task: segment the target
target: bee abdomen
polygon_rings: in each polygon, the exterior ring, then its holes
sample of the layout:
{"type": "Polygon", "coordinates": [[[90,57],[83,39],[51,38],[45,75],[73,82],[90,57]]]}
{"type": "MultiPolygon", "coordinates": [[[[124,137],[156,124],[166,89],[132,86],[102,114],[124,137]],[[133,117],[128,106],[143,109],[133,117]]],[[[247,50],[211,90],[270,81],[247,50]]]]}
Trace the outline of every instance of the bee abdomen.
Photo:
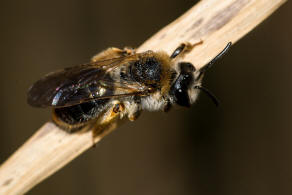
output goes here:
{"type": "Polygon", "coordinates": [[[85,125],[87,121],[91,120],[98,117],[99,114],[104,110],[109,99],[104,99],[102,100],[98,100],[87,102],[80,104],[72,106],[59,108],[54,109],[54,115],[53,119],[55,123],[65,129],[67,124],[68,125],[68,129],[70,129],[75,126],[79,127],[85,125]]]}

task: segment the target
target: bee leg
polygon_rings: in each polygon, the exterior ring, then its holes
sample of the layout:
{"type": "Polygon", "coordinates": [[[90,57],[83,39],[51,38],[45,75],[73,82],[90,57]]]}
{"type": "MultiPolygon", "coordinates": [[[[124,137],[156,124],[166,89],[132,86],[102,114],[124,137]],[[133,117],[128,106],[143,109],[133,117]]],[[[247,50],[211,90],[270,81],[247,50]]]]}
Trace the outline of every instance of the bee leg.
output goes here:
{"type": "Polygon", "coordinates": [[[130,121],[134,121],[138,119],[141,114],[141,110],[137,110],[137,111],[130,114],[128,114],[128,118],[130,121]]]}
{"type": "Polygon", "coordinates": [[[125,52],[125,54],[130,55],[132,55],[136,53],[136,50],[134,48],[130,47],[124,47],[123,52],[125,52]]]}
{"type": "Polygon", "coordinates": [[[93,62],[100,61],[108,59],[117,58],[119,57],[131,55],[135,53],[135,51],[134,49],[126,48],[122,50],[123,49],[115,48],[116,47],[111,47],[99,53],[92,57],[91,62],[93,62]]]}
{"type": "Polygon", "coordinates": [[[117,119],[121,117],[118,116],[121,115],[125,108],[123,104],[117,101],[117,102],[113,104],[110,109],[106,111],[102,114],[103,116],[95,121],[93,125],[93,126],[90,127],[92,131],[92,135],[93,147],[96,145],[95,142],[95,138],[102,135],[103,134],[107,134],[112,127],[116,125],[117,125],[117,119]]]}
{"type": "Polygon", "coordinates": [[[130,103],[131,102],[125,102],[125,105],[127,116],[130,121],[134,121],[137,120],[141,113],[140,103],[138,99],[136,100],[135,101],[130,103]]]}
{"type": "Polygon", "coordinates": [[[116,103],[113,107],[113,112],[116,113],[122,112],[124,109],[124,105],[121,103],[116,103]]]}
{"type": "Polygon", "coordinates": [[[166,100],[166,103],[163,109],[164,112],[169,112],[172,107],[172,105],[170,101],[168,100],[166,100]]]}
{"type": "Polygon", "coordinates": [[[188,43],[190,42],[182,43],[174,50],[174,51],[170,57],[171,58],[173,59],[179,57],[184,57],[184,55],[190,52],[194,47],[202,44],[203,42],[201,39],[200,41],[194,44],[188,43]]]}
{"type": "Polygon", "coordinates": [[[92,133],[92,148],[96,147],[96,143],[95,141],[96,137],[97,137],[104,133],[106,128],[107,130],[111,124],[112,125],[111,123],[99,124],[97,121],[94,125],[94,126],[91,127],[92,133]]]}

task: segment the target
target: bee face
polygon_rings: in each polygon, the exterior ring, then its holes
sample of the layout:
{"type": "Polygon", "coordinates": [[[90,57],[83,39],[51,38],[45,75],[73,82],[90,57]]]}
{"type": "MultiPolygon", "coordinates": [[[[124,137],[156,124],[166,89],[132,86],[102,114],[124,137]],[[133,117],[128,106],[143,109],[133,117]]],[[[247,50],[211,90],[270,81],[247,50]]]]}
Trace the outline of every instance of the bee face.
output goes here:
{"type": "MultiPolygon", "coordinates": [[[[215,96],[205,88],[201,86],[202,78],[205,73],[214,63],[216,61],[225,54],[230,47],[231,46],[231,42],[229,42],[225,48],[214,58],[206,65],[201,68],[202,69],[196,70],[195,67],[190,63],[186,62],[182,62],[178,64],[179,70],[179,75],[173,84],[170,91],[170,95],[172,95],[175,103],[181,106],[188,107],[195,102],[198,96],[198,89],[202,90],[204,92],[213,100],[216,105],[218,105],[218,102],[215,96]]],[[[183,50],[184,46],[183,44],[177,48],[173,53],[172,56],[177,56],[179,52],[177,51],[183,50]]]]}
{"type": "Polygon", "coordinates": [[[80,65],[64,69],[47,75],[38,81],[29,89],[28,96],[28,103],[33,106],[40,107],[47,107],[49,106],[53,108],[53,121],[62,128],[71,132],[79,129],[88,124],[92,124],[101,116],[105,113],[119,114],[121,118],[127,116],[131,121],[137,119],[142,110],[156,111],[159,110],[168,110],[172,104],[188,107],[197,99],[198,89],[210,93],[201,87],[202,76],[209,67],[221,56],[226,52],[230,44],[206,66],[198,70],[190,63],[186,62],[177,62],[177,59],[182,57],[196,45],[203,43],[200,42],[194,45],[188,43],[180,45],[170,56],[164,52],[158,52],[148,51],[141,53],[137,53],[132,49],[127,48],[123,50],[115,48],[110,48],[93,57],[89,64],[80,65]]]}
{"type": "Polygon", "coordinates": [[[195,74],[195,67],[190,63],[183,62],[178,64],[179,68],[179,72],[178,76],[171,87],[170,91],[170,95],[172,95],[175,103],[181,106],[190,107],[191,103],[190,95],[192,95],[188,93],[192,93],[190,90],[191,88],[194,84],[196,80],[195,79],[194,72],[195,74]]]}

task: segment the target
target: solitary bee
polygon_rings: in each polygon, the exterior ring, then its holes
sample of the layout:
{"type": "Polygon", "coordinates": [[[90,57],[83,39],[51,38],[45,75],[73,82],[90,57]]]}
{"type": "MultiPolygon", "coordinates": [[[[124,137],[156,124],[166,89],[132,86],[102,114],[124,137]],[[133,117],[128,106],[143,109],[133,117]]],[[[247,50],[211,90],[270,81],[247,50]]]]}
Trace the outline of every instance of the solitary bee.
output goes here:
{"type": "Polygon", "coordinates": [[[38,107],[53,107],[53,121],[59,126],[69,132],[74,132],[89,124],[93,124],[97,120],[99,116],[111,109],[113,113],[119,113],[121,117],[126,117],[132,121],[136,120],[140,114],[142,110],[155,111],[161,110],[168,111],[172,105],[176,104],[180,106],[189,107],[198,97],[199,90],[206,92],[216,103],[216,99],[211,93],[201,86],[202,78],[207,69],[230,48],[231,42],[212,60],[205,66],[197,70],[191,63],[179,61],[184,55],[191,51],[193,47],[202,43],[202,41],[196,44],[184,43],[176,48],[170,56],[164,51],[155,52],[150,50],[142,53],[136,53],[134,49],[124,48],[126,49],[110,48],[96,55],[92,58],[90,63],[67,68],[48,74],[32,85],[28,92],[28,102],[31,106],[38,107]]]}

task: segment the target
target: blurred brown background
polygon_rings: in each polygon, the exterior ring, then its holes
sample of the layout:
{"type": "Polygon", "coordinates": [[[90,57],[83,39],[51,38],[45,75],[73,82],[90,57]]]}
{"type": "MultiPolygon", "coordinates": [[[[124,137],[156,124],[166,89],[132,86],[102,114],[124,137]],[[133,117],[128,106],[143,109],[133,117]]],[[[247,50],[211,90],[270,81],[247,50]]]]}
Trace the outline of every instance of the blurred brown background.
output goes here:
{"type": "MultiPolygon", "coordinates": [[[[291,1],[282,7],[268,19],[234,46],[226,56],[215,65],[205,78],[204,85],[219,97],[222,106],[216,108],[209,98],[202,94],[198,102],[190,109],[179,108],[167,113],[143,113],[140,119],[133,123],[129,122],[107,137],[95,148],[88,151],[32,190],[27,194],[97,194],[101,195],[196,194],[220,194],[224,195],[243,194],[292,194],[292,88],[291,75],[292,69],[291,58],[292,44],[291,1]]],[[[0,1],[0,67],[1,107],[0,120],[1,124],[0,137],[0,163],[10,155],[46,121],[50,118],[50,110],[30,108],[26,103],[26,91],[32,83],[48,72],[65,67],[86,62],[96,53],[110,46],[122,47],[127,46],[137,47],[154,33],[189,9],[196,2],[189,0],[176,0],[160,1],[154,0],[136,1],[132,0],[116,1],[108,0],[104,1],[58,0],[45,1],[29,0],[25,1],[0,1]]]]}

